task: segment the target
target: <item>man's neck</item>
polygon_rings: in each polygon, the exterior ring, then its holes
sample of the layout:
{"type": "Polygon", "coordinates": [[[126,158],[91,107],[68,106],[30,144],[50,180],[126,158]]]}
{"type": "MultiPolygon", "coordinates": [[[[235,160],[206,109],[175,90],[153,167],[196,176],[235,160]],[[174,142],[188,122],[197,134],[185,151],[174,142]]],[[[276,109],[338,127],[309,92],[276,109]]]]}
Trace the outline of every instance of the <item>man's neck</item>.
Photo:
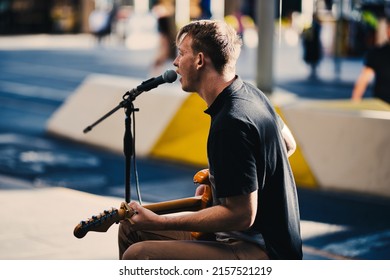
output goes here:
{"type": "Polygon", "coordinates": [[[215,73],[213,74],[215,75],[211,74],[205,75],[203,82],[198,92],[201,98],[204,99],[208,107],[212,106],[211,105],[221,92],[234,81],[235,77],[234,73],[230,75],[222,75],[215,73]]]}

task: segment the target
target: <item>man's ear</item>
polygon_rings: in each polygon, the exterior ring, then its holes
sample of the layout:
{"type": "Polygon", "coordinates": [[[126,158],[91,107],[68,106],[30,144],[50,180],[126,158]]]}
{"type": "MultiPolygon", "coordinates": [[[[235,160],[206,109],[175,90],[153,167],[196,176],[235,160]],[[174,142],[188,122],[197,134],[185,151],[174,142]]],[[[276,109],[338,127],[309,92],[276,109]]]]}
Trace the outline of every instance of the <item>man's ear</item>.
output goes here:
{"type": "Polygon", "coordinates": [[[203,53],[201,52],[200,51],[197,55],[197,69],[199,69],[203,67],[204,67],[205,63],[205,57],[203,53]]]}

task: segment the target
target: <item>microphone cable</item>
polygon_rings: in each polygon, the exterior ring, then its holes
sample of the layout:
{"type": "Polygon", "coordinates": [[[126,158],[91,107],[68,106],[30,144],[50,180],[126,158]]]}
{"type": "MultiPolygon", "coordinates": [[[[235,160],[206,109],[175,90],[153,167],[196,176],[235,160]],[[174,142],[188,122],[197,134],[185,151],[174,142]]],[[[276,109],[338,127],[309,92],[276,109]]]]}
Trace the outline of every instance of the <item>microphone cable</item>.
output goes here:
{"type": "Polygon", "coordinates": [[[136,109],[134,109],[134,106],[132,102],[131,105],[132,109],[133,129],[133,144],[132,142],[133,150],[133,167],[135,182],[136,186],[136,190],[139,203],[142,205],[142,200],[139,182],[138,170],[137,169],[136,150],[135,144],[136,142],[136,128],[135,113],[136,109]]]}
{"type": "MultiPolygon", "coordinates": [[[[127,144],[131,146],[131,151],[130,155],[133,158],[128,160],[129,154],[128,150],[124,147],[126,158],[126,173],[129,172],[129,176],[126,182],[130,185],[126,186],[126,198],[129,193],[129,200],[131,200],[131,184],[132,178],[131,173],[131,169],[133,169],[134,179],[136,186],[136,190],[139,203],[142,205],[142,200],[139,183],[139,179],[137,166],[136,151],[136,127],[135,112],[140,110],[138,108],[134,108],[134,102],[129,102],[125,108],[125,110],[131,110],[131,111],[127,120],[133,121],[132,123],[126,124],[125,135],[125,139],[129,134],[131,138],[124,142],[124,146],[127,144]],[[128,143],[129,142],[130,139],[132,143],[128,143]],[[127,191],[127,186],[129,189],[127,191]]],[[[127,93],[122,97],[125,102],[130,98],[127,93]]],[[[127,174],[126,177],[127,179],[127,174]]]]}

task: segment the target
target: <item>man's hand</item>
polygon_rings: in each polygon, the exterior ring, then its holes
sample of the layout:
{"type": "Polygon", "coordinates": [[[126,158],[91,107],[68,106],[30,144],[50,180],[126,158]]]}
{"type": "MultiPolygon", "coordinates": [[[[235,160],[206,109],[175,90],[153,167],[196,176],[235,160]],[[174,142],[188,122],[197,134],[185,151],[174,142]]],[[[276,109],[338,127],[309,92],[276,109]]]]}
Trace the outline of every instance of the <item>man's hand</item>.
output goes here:
{"type": "Polygon", "coordinates": [[[195,196],[200,196],[204,194],[205,190],[205,188],[208,186],[204,184],[199,185],[196,189],[195,194],[195,196]]]}
{"type": "Polygon", "coordinates": [[[163,226],[163,217],[143,207],[138,203],[134,201],[133,201],[129,203],[129,207],[134,210],[135,214],[130,218],[120,222],[123,223],[129,223],[129,228],[134,231],[141,230],[161,230],[163,226]]]}

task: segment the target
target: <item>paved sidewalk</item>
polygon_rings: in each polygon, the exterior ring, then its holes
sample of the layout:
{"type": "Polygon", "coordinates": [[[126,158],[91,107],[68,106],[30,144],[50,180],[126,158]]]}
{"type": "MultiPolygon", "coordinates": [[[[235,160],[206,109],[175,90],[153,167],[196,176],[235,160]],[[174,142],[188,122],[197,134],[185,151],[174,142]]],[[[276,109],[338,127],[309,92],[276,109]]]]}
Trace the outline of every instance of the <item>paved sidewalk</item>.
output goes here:
{"type": "MultiPolygon", "coordinates": [[[[2,223],[0,230],[0,260],[114,260],[118,259],[117,240],[117,234],[118,224],[113,224],[106,233],[90,232],[81,240],[73,236],[73,230],[78,223],[113,207],[118,208],[123,200],[118,198],[94,195],[61,187],[45,188],[35,188],[25,181],[12,181],[0,176],[0,184],[7,183],[13,189],[5,189],[1,185],[0,192],[0,203],[1,207],[0,216],[2,223]]],[[[301,221],[303,239],[319,235],[335,233],[342,231],[342,227],[329,224],[301,221]]],[[[304,259],[344,259],[346,258],[310,247],[304,246],[304,259]]]]}
{"type": "Polygon", "coordinates": [[[112,207],[119,208],[121,199],[93,195],[60,187],[53,188],[8,190],[0,190],[0,200],[1,210],[0,217],[2,224],[0,231],[0,260],[29,260],[38,259],[42,260],[113,259],[117,259],[118,254],[116,241],[117,225],[115,224],[105,233],[89,233],[81,240],[73,236],[73,230],[79,222],[112,207]]]}

